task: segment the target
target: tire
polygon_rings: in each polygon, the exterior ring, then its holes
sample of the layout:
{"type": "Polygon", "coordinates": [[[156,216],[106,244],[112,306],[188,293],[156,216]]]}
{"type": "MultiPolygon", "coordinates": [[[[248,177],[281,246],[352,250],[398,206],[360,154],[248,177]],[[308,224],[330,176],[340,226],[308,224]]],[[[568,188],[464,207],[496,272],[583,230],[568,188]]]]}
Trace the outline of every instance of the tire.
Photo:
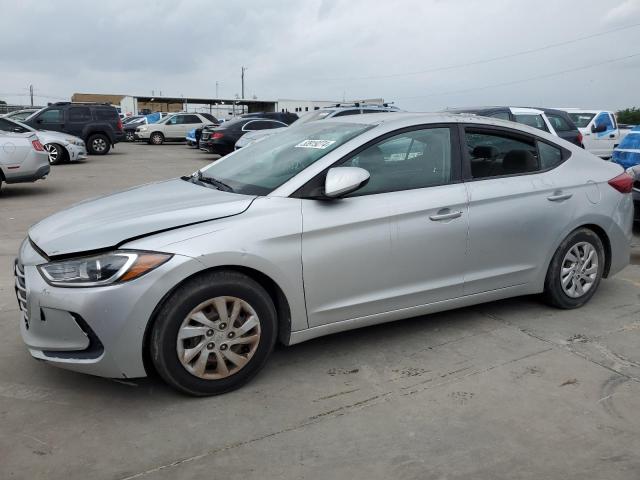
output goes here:
{"type": "Polygon", "coordinates": [[[149,143],[155,145],[162,145],[164,141],[164,135],[160,132],[154,132],[150,135],[149,139],[149,143]]]}
{"type": "Polygon", "coordinates": [[[86,146],[89,154],[98,155],[105,155],[110,151],[111,145],[109,138],[103,134],[93,134],[88,137],[86,146]]]}
{"type": "Polygon", "coordinates": [[[67,153],[65,149],[61,146],[57,144],[45,144],[44,147],[48,154],[49,160],[50,165],[58,165],[67,161],[67,153]]]}
{"type": "Polygon", "coordinates": [[[555,307],[563,309],[571,309],[580,307],[588,302],[595,293],[602,278],[606,259],[602,242],[598,235],[590,229],[581,228],[574,231],[561,243],[553,257],[548,269],[545,281],[544,298],[547,303],[555,307]],[[563,278],[566,283],[563,287],[563,278]]]}
{"type": "Polygon", "coordinates": [[[135,133],[132,131],[126,131],[125,134],[125,140],[128,142],[134,142],[135,140],[135,133]]]}
{"type": "Polygon", "coordinates": [[[150,356],[157,373],[173,388],[193,396],[204,396],[221,394],[239,388],[261,370],[273,349],[277,336],[277,316],[273,301],[263,287],[246,275],[232,271],[216,271],[199,275],[177,288],[159,310],[150,337],[150,356]],[[225,316],[217,313],[226,309],[228,313],[228,322],[224,322],[225,316]],[[233,315],[236,309],[240,312],[232,322],[233,315]],[[178,333],[185,337],[179,340],[178,333]]]}

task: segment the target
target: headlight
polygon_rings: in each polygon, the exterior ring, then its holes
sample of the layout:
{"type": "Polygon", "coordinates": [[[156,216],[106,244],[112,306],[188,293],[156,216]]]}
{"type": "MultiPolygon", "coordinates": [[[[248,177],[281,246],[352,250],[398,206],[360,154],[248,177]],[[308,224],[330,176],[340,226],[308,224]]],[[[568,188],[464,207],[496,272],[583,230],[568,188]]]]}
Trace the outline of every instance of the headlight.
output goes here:
{"type": "Polygon", "coordinates": [[[153,252],[123,251],[110,252],[100,255],[52,262],[37,267],[48,284],[65,287],[90,287],[107,285],[129,281],[137,278],[151,271],[169,260],[173,255],[153,252]]]}
{"type": "Polygon", "coordinates": [[[65,138],[66,141],[71,144],[78,146],[84,146],[84,142],[81,139],[77,138],[65,138]]]}

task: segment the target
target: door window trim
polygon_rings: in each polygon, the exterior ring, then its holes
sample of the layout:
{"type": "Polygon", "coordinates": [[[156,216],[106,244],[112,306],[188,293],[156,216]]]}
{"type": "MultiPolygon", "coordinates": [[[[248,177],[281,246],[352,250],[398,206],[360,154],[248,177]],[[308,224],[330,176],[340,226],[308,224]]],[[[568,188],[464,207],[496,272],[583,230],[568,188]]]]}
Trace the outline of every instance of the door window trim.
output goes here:
{"type": "Polygon", "coordinates": [[[462,123],[458,124],[462,164],[462,177],[464,182],[473,182],[514,177],[538,174],[548,172],[558,167],[567,161],[572,155],[571,151],[563,147],[536,135],[509,128],[485,124],[462,123]],[[533,171],[513,174],[500,175],[488,177],[473,178],[471,171],[471,159],[466,147],[465,136],[467,129],[485,131],[489,134],[494,133],[503,135],[518,140],[525,139],[529,141],[533,140],[535,145],[538,158],[538,162],[540,162],[540,154],[538,146],[538,141],[558,149],[561,151],[561,162],[552,167],[533,171]]]}
{"type": "Polygon", "coordinates": [[[389,138],[413,131],[440,128],[448,128],[450,133],[451,153],[451,180],[447,183],[438,185],[400,190],[389,192],[372,193],[353,198],[364,198],[375,195],[380,195],[418,190],[426,188],[435,188],[450,185],[459,184],[463,182],[462,173],[462,153],[460,133],[456,123],[430,123],[405,127],[385,133],[371,140],[351,151],[335,161],[320,172],[290,195],[290,198],[310,199],[319,200],[329,200],[317,192],[318,187],[323,188],[327,171],[332,168],[339,166],[350,159],[358,155],[363,151],[376,144],[380,143],[389,138]]]}

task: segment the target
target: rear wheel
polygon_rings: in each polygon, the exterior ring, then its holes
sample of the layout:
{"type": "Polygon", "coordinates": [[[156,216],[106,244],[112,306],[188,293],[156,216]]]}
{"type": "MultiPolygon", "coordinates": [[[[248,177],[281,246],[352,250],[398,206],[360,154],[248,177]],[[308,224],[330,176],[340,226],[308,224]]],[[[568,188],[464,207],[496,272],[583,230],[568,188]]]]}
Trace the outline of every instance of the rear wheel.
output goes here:
{"type": "Polygon", "coordinates": [[[107,154],[110,150],[111,146],[110,142],[107,136],[103,134],[94,134],[89,137],[87,143],[87,148],[89,153],[97,155],[103,155],[107,154]]]}
{"type": "Polygon", "coordinates": [[[154,145],[161,145],[164,141],[164,135],[160,132],[155,132],[150,135],[149,143],[150,143],[154,145]]]}
{"type": "Polygon", "coordinates": [[[48,154],[49,160],[50,165],[57,165],[66,161],[67,158],[65,149],[59,145],[55,144],[45,144],[44,147],[48,154]]]}
{"type": "Polygon", "coordinates": [[[544,296],[547,302],[556,307],[566,309],[578,308],[588,302],[595,293],[602,278],[605,262],[604,247],[598,235],[590,229],[582,228],[571,233],[561,244],[553,257],[546,276],[544,296]]]}
{"type": "Polygon", "coordinates": [[[160,376],[171,386],[181,391],[195,396],[216,395],[236,389],[253,377],[264,365],[275,344],[277,327],[275,307],[269,295],[257,282],[242,274],[231,271],[219,271],[205,274],[190,280],[176,290],[159,311],[151,336],[150,351],[153,363],[160,376]]]}

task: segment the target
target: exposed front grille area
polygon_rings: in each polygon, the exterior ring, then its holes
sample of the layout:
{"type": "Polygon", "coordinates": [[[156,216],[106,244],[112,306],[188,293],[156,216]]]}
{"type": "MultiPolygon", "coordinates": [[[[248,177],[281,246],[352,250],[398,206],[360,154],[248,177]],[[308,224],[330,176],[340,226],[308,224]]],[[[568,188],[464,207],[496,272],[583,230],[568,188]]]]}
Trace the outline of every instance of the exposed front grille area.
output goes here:
{"type": "Polygon", "coordinates": [[[15,289],[18,302],[19,308],[22,313],[24,323],[27,330],[29,329],[29,316],[27,304],[27,298],[25,278],[24,271],[22,264],[16,259],[14,268],[15,280],[15,289]]]}

